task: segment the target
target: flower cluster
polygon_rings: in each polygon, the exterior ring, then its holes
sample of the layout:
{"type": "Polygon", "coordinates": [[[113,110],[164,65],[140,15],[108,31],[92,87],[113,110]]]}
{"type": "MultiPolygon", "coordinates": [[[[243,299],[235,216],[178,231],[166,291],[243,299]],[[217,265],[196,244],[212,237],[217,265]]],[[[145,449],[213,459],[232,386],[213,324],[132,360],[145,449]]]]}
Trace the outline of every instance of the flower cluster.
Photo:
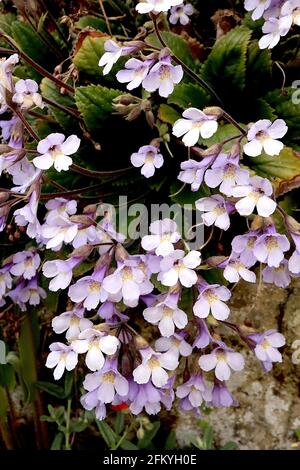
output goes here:
{"type": "MultiPolygon", "coordinates": [[[[4,260],[0,269],[0,304],[12,303],[24,311],[30,306],[39,305],[46,296],[45,282],[51,292],[63,291],[68,305],[51,321],[54,334],[64,335],[65,339],[51,343],[46,365],[53,373],[56,381],[67,371],[74,370],[78,364],[85,373],[81,403],[86,410],[94,410],[98,420],[104,419],[110,405],[126,404],[134,415],[144,410],[149,414],[157,414],[163,405],[169,411],[177,398],[180,409],[198,414],[201,404],[212,406],[233,406],[236,402],[226,385],[233,373],[244,370],[245,362],[242,353],[227,344],[223,336],[224,327],[232,329],[256,356],[265,371],[270,371],[274,363],[283,361],[279,349],[285,344],[284,336],[273,330],[259,332],[229,322],[230,312],[231,285],[242,279],[246,282],[256,283],[256,267],[260,264],[263,281],[285,288],[294,276],[300,276],[300,228],[277,204],[272,181],[254,173],[244,161],[266,154],[275,158],[285,146],[282,141],[288,129],[283,119],[257,121],[244,128],[219,107],[187,108],[168,130],[168,136],[187,154],[176,168],[179,180],[196,192],[195,210],[201,212],[202,224],[210,228],[211,235],[202,247],[190,249],[174,219],[165,218],[151,222],[148,234],[142,237],[141,246],[129,251],[130,242],[114,225],[108,212],[100,216],[99,203],[86,205],[77,203],[71,190],[64,198],[42,192],[42,183],[48,179],[47,170],[67,171],[77,169],[71,157],[80,149],[80,138],[53,132],[41,140],[30,127],[31,135],[37,142],[26,150],[25,114],[33,108],[44,106],[37,84],[31,80],[20,80],[14,84],[12,77],[13,67],[18,61],[17,55],[1,62],[0,88],[1,110],[8,118],[0,122],[5,151],[0,158],[0,169],[12,182],[12,189],[0,192],[0,228],[4,230],[10,212],[15,226],[30,239],[26,250],[18,252],[4,260]],[[229,231],[232,220],[243,221],[239,226],[248,228],[228,242],[223,256],[212,256],[204,249],[216,230],[229,231]],[[239,134],[203,150],[201,141],[216,136],[223,119],[235,124],[239,134]],[[279,233],[274,213],[283,216],[286,234],[279,233]],[[206,274],[212,267],[221,273],[216,282],[206,274]]],[[[148,46],[143,41],[133,41],[120,45],[110,38],[105,44],[105,52],[98,63],[107,75],[122,56],[133,55],[116,74],[117,80],[131,90],[141,86],[149,93],[157,92],[162,97],[168,97],[183,77],[183,66],[177,63],[170,50],[154,48],[148,55],[143,55],[148,46]]],[[[246,0],[246,9],[253,12],[253,19],[265,16],[264,32],[273,35],[271,26],[277,22],[285,25],[299,22],[298,2],[292,0],[285,2],[246,0]]],[[[143,0],[135,8],[140,13],[150,13],[153,20],[162,12],[170,12],[170,23],[186,25],[194,9],[180,0],[143,0]]],[[[161,135],[131,155],[130,161],[147,179],[167,161],[160,148],[163,141],[161,135]]],[[[275,38],[261,39],[261,46],[274,45],[275,38]]]]}
{"type": "Polygon", "coordinates": [[[275,47],[281,39],[279,38],[286,36],[291,28],[295,25],[300,26],[300,5],[299,0],[245,0],[245,9],[252,12],[251,16],[253,20],[259,20],[262,16],[265,21],[262,28],[264,35],[259,42],[259,47],[262,49],[275,47]]]}

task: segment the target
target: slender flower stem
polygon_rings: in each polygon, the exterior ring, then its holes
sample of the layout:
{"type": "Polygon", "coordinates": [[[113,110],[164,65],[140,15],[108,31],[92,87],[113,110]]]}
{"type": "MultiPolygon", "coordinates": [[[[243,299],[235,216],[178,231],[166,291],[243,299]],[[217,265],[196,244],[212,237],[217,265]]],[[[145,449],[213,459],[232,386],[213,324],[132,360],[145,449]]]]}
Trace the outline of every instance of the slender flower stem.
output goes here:
{"type": "Polygon", "coordinates": [[[243,136],[246,135],[246,130],[241,127],[234,118],[230,115],[224,110],[222,108],[223,116],[226,120],[232,124],[241,132],[243,136]]]}
{"type": "Polygon", "coordinates": [[[103,2],[102,0],[99,0],[99,4],[105,21],[107,29],[111,37],[112,35],[112,33],[108,17],[107,18],[106,12],[104,7],[103,2]]]}
{"type": "Polygon", "coordinates": [[[121,169],[106,171],[95,171],[87,169],[75,164],[70,165],[70,169],[80,174],[97,178],[98,177],[103,177],[112,175],[116,175],[126,173],[132,171],[133,167],[129,167],[121,169]]]}
{"type": "Polygon", "coordinates": [[[72,400],[70,399],[68,399],[67,404],[66,419],[66,423],[65,442],[65,450],[71,450],[70,439],[70,428],[71,410],[71,404],[72,400]]]}
{"type": "MultiPolygon", "coordinates": [[[[70,92],[70,93],[74,93],[75,92],[74,88],[56,77],[49,72],[38,64],[33,60],[25,53],[18,48],[18,47],[12,39],[2,32],[0,30],[0,37],[1,37],[11,45],[11,46],[15,49],[10,51],[7,49],[4,50],[7,52],[14,53],[18,53],[19,56],[23,59],[37,71],[42,75],[46,77],[57,84],[58,86],[63,88],[70,92]]],[[[0,49],[1,52],[4,49],[0,49]]]]}
{"type": "Polygon", "coordinates": [[[73,108],[68,107],[56,102],[44,97],[43,96],[43,101],[51,106],[55,107],[60,110],[77,118],[77,120],[80,115],[80,112],[77,110],[73,108]]]}
{"type": "MultiPolygon", "coordinates": [[[[189,75],[195,80],[212,95],[215,97],[218,102],[222,104],[222,102],[218,95],[216,93],[208,83],[207,83],[187,66],[184,62],[180,59],[171,51],[171,54],[174,61],[181,65],[188,75],[189,75]]],[[[157,36],[157,37],[164,48],[168,48],[168,46],[164,40],[159,29],[157,21],[157,15],[151,14],[151,17],[153,21],[155,32],[157,36]]]]}
{"type": "Polygon", "coordinates": [[[11,107],[11,109],[19,118],[22,122],[24,126],[29,133],[33,138],[35,140],[38,142],[41,140],[32,127],[25,118],[21,111],[16,107],[11,107]]]}

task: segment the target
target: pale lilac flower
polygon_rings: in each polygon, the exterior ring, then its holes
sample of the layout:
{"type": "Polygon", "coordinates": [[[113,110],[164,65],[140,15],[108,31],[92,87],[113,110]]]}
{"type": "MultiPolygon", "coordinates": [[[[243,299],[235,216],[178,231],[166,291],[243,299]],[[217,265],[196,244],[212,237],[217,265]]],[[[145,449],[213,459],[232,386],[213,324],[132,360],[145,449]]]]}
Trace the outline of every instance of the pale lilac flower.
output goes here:
{"type": "Polygon", "coordinates": [[[213,406],[218,407],[229,407],[236,404],[235,400],[227,388],[226,385],[218,381],[214,384],[212,391],[212,398],[211,402],[213,406]]]}
{"type": "Polygon", "coordinates": [[[27,110],[33,107],[38,107],[42,109],[44,106],[42,99],[42,97],[38,91],[38,84],[34,80],[28,79],[19,79],[15,85],[15,92],[11,100],[21,106],[19,107],[22,109],[27,110]]]}
{"type": "Polygon", "coordinates": [[[52,278],[49,284],[49,290],[56,292],[60,289],[64,289],[69,286],[72,280],[73,272],[74,267],[78,265],[83,259],[82,257],[72,257],[67,260],[54,260],[45,262],[42,269],[44,276],[48,278],[52,278]]]}
{"type": "Polygon", "coordinates": [[[126,55],[133,51],[137,47],[133,46],[129,46],[121,47],[112,40],[111,39],[104,42],[104,47],[105,53],[101,57],[98,64],[100,67],[104,67],[103,71],[103,75],[107,75],[111,70],[113,66],[118,60],[122,56],[126,55]]]}
{"type": "Polygon", "coordinates": [[[251,16],[253,20],[256,20],[262,17],[265,11],[270,7],[271,3],[272,0],[245,0],[245,9],[248,11],[253,11],[251,16]]]}
{"type": "Polygon", "coordinates": [[[300,272],[300,252],[299,252],[296,250],[295,250],[290,258],[288,262],[288,267],[289,271],[293,274],[299,274],[300,272]]]}
{"type": "Polygon", "coordinates": [[[241,198],[235,205],[236,210],[243,216],[247,216],[253,213],[256,206],[258,214],[263,217],[268,217],[275,211],[276,207],[276,202],[272,199],[270,197],[273,193],[272,185],[269,180],[262,178],[258,176],[250,177],[250,184],[241,186],[237,186],[232,190],[233,196],[241,198]]]}
{"type": "Polygon", "coordinates": [[[33,191],[30,196],[28,204],[27,204],[20,209],[17,209],[14,213],[15,221],[18,226],[27,227],[26,234],[31,238],[39,239],[41,231],[41,227],[39,222],[37,218],[37,214],[39,199],[37,192],[33,191]]]}
{"type": "Polygon", "coordinates": [[[47,359],[46,363],[46,367],[51,368],[55,368],[53,374],[55,380],[59,380],[64,373],[65,369],[69,371],[73,370],[76,366],[78,361],[78,357],[77,353],[73,350],[71,346],[68,346],[62,343],[57,342],[50,345],[50,352],[47,359]]]}
{"type": "Polygon", "coordinates": [[[151,235],[147,235],[142,238],[141,244],[144,249],[148,251],[155,251],[156,256],[167,256],[171,254],[174,250],[174,244],[179,241],[181,237],[178,231],[177,225],[175,221],[167,218],[155,221],[150,224],[149,230],[151,233],[151,235]]]}
{"type": "Polygon", "coordinates": [[[13,85],[12,74],[14,67],[19,61],[19,56],[16,54],[14,54],[7,58],[8,59],[2,58],[0,60],[0,114],[3,114],[8,108],[7,101],[9,97],[13,91],[13,85]]]}
{"type": "MultiPolygon", "coordinates": [[[[285,17],[290,16],[292,19],[292,23],[296,25],[300,26],[300,5],[299,0],[287,0],[283,5],[281,9],[281,15],[285,17]]],[[[285,20],[288,21],[288,19],[285,20]]]]}
{"type": "Polygon", "coordinates": [[[193,307],[193,311],[196,316],[200,318],[207,318],[210,312],[214,318],[218,320],[226,320],[230,314],[230,310],[228,306],[224,303],[229,300],[231,296],[231,291],[224,286],[221,286],[217,284],[210,285],[204,285],[200,286],[199,292],[200,292],[196,302],[193,307]]]}
{"type": "Polygon", "coordinates": [[[85,359],[86,364],[88,368],[92,371],[100,370],[103,368],[105,361],[104,354],[111,356],[116,353],[120,343],[118,339],[114,336],[110,335],[103,331],[97,330],[93,328],[89,328],[81,332],[76,340],[72,341],[71,345],[74,350],[75,351],[80,354],[87,353],[85,359]]]}
{"type": "Polygon", "coordinates": [[[141,167],[141,174],[147,178],[149,178],[153,176],[157,168],[161,168],[164,162],[164,158],[159,152],[159,148],[152,145],[141,146],[137,153],[133,153],[130,158],[131,162],[134,167],[141,167]]]}
{"type": "Polygon", "coordinates": [[[183,118],[178,119],[174,124],[172,133],[177,137],[184,136],[182,140],[185,145],[189,147],[194,146],[199,140],[200,136],[205,139],[210,138],[217,131],[218,125],[215,115],[206,114],[206,113],[196,108],[189,108],[182,113],[183,118]]]}
{"type": "Polygon", "coordinates": [[[10,269],[11,274],[15,276],[21,276],[25,279],[30,279],[34,277],[40,265],[40,258],[39,254],[33,251],[23,251],[17,253],[13,255],[12,260],[13,265],[10,269]]]}
{"type": "Polygon", "coordinates": [[[262,119],[251,125],[247,135],[248,143],[244,145],[244,153],[249,156],[254,157],[261,155],[263,151],[270,156],[279,155],[285,144],[276,139],[282,138],[286,133],[288,129],[284,120],[280,119],[276,119],[273,123],[269,120],[265,119],[262,119]]]}
{"type": "MultiPolygon", "coordinates": [[[[126,321],[130,318],[128,316],[121,313],[117,308],[115,303],[110,301],[105,301],[100,307],[97,313],[101,318],[105,320],[110,324],[114,322],[126,321]]],[[[120,337],[119,335],[119,339],[121,340],[120,337]]]]}
{"type": "Polygon", "coordinates": [[[170,294],[170,293],[165,296],[160,296],[158,302],[151,307],[146,308],[143,312],[144,319],[152,324],[157,325],[162,336],[167,337],[167,338],[175,334],[175,326],[179,329],[183,329],[187,325],[188,321],[186,313],[178,307],[179,294],[170,294]]]}
{"type": "Polygon", "coordinates": [[[105,419],[107,414],[106,409],[106,405],[100,401],[99,400],[97,394],[97,390],[94,390],[96,391],[86,393],[82,397],[81,395],[80,401],[84,409],[88,410],[89,411],[94,410],[95,416],[97,420],[101,421],[105,419]]]}
{"type": "Polygon", "coordinates": [[[167,257],[162,260],[160,264],[162,270],[158,276],[158,280],[162,282],[166,286],[172,287],[176,285],[178,281],[185,287],[190,287],[197,282],[197,275],[194,269],[200,265],[201,259],[201,255],[198,251],[192,250],[187,254],[182,250],[176,250],[167,257]]]}
{"type": "Polygon", "coordinates": [[[189,16],[190,16],[194,13],[194,9],[192,5],[188,3],[183,5],[183,3],[179,5],[172,7],[171,10],[169,19],[170,23],[174,25],[178,23],[179,20],[180,24],[184,26],[188,24],[190,20],[189,16]]]}
{"type": "Polygon", "coordinates": [[[23,280],[17,284],[15,288],[6,294],[15,304],[19,305],[22,311],[26,311],[27,309],[25,304],[28,302],[29,304],[35,306],[40,304],[41,298],[45,299],[47,295],[44,289],[38,286],[37,277],[30,279],[27,283],[23,280]]]}
{"type": "Polygon", "coordinates": [[[191,185],[191,189],[193,192],[198,191],[203,181],[204,176],[205,172],[216,158],[215,154],[211,156],[207,156],[203,158],[200,162],[190,159],[181,163],[181,172],[179,173],[178,180],[191,185]]]}
{"type": "Polygon", "coordinates": [[[122,299],[125,304],[130,307],[134,307],[138,305],[139,297],[150,293],[153,289],[153,284],[149,281],[147,273],[145,272],[143,263],[141,264],[139,259],[135,259],[134,257],[130,257],[119,263],[117,269],[111,274],[105,277],[103,281],[103,288],[109,295],[109,300],[118,301],[122,299]]]}
{"type": "Polygon", "coordinates": [[[258,237],[258,238],[254,245],[253,252],[258,261],[268,264],[269,267],[279,267],[280,264],[284,257],[284,252],[288,251],[290,247],[290,244],[286,236],[276,233],[274,228],[274,232],[264,234],[258,237]]]}
{"type": "Polygon", "coordinates": [[[95,270],[91,276],[86,276],[81,278],[74,284],[69,287],[68,295],[73,302],[78,303],[83,302],[83,306],[88,310],[94,309],[98,306],[100,302],[104,302],[107,298],[107,293],[103,286],[103,279],[105,275],[106,269],[106,265],[103,268],[95,270]]]}
{"type": "Polygon", "coordinates": [[[70,215],[76,214],[77,208],[77,202],[74,200],[69,200],[62,198],[53,198],[47,202],[45,206],[48,211],[45,218],[46,223],[50,225],[54,225],[63,219],[63,220],[68,219],[70,215]]]}
{"type": "Polygon", "coordinates": [[[174,84],[178,84],[182,80],[183,76],[183,70],[180,64],[176,66],[172,65],[170,56],[165,56],[160,59],[151,69],[147,77],[143,79],[142,85],[145,90],[149,92],[153,92],[157,90],[161,97],[167,97],[173,92],[174,88],[174,84]]]}
{"type": "Polygon", "coordinates": [[[192,346],[187,343],[184,338],[185,334],[183,333],[178,334],[176,333],[168,338],[164,337],[159,338],[155,343],[155,347],[156,351],[161,352],[167,352],[174,355],[179,359],[179,356],[187,357],[191,355],[193,349],[192,346]]]}
{"type": "Polygon", "coordinates": [[[175,370],[178,365],[178,361],[177,357],[169,353],[155,353],[150,347],[145,350],[141,350],[142,358],[142,363],[133,370],[133,375],[134,381],[138,384],[146,384],[151,380],[154,386],[159,387],[163,387],[167,383],[169,378],[168,374],[165,369],[170,370],[175,370]]]}
{"type": "Polygon", "coordinates": [[[27,189],[33,185],[36,180],[37,182],[41,174],[40,170],[36,169],[34,165],[28,161],[27,157],[24,157],[22,160],[18,161],[13,165],[6,169],[8,173],[13,176],[13,183],[17,186],[10,188],[15,192],[23,194],[27,192],[27,189]]]}
{"type": "Polygon", "coordinates": [[[219,190],[223,193],[228,196],[232,196],[233,188],[238,185],[247,185],[249,181],[249,171],[245,169],[241,169],[237,161],[236,161],[226,154],[219,154],[214,162],[211,167],[211,169],[207,169],[205,173],[204,179],[206,184],[211,188],[215,188],[219,185],[219,190]]]}
{"type": "Polygon", "coordinates": [[[243,356],[239,353],[234,352],[230,350],[219,348],[217,348],[209,354],[203,355],[199,359],[199,365],[202,370],[206,371],[210,371],[215,369],[215,374],[218,380],[223,381],[229,379],[231,374],[231,369],[235,371],[241,371],[244,367],[244,360],[243,356]]]}
{"type": "Polygon", "coordinates": [[[78,338],[79,334],[83,331],[87,329],[92,328],[93,324],[91,321],[84,317],[84,308],[79,306],[75,306],[72,310],[67,311],[57,316],[52,319],[52,327],[55,333],[60,334],[66,332],[66,338],[68,341],[72,341],[78,338]]]}
{"type": "Polygon", "coordinates": [[[273,267],[267,266],[263,269],[262,274],[263,281],[270,284],[274,284],[278,287],[285,288],[290,284],[291,280],[291,274],[288,268],[288,262],[284,258],[278,267],[273,267]]]}
{"type": "Polygon", "coordinates": [[[12,279],[9,272],[11,264],[8,264],[0,268],[0,299],[2,299],[5,294],[7,289],[11,289],[12,285],[12,279]]]}
{"type": "Polygon", "coordinates": [[[87,375],[83,383],[83,387],[90,393],[92,392],[96,393],[98,400],[105,404],[112,403],[114,399],[116,394],[121,397],[125,397],[128,393],[129,388],[127,380],[119,373],[117,369],[116,364],[108,362],[102,370],[87,375]]]}
{"type": "Polygon", "coordinates": [[[262,363],[262,365],[265,371],[271,371],[273,362],[282,362],[282,356],[277,348],[282,347],[285,343],[285,339],[283,335],[279,333],[275,330],[269,330],[263,333],[255,333],[248,336],[252,343],[253,341],[253,346],[252,346],[257,357],[262,363]]]}
{"type": "Polygon", "coordinates": [[[271,17],[264,23],[263,28],[262,28],[264,35],[259,41],[259,48],[262,49],[268,48],[271,49],[277,45],[281,37],[286,35],[292,25],[293,19],[291,15],[287,15],[279,18],[275,18],[271,17]]]}
{"type": "Polygon", "coordinates": [[[209,345],[210,343],[213,339],[209,331],[205,321],[202,319],[198,319],[200,320],[197,320],[198,329],[198,333],[195,339],[193,344],[193,348],[195,347],[199,349],[202,349],[209,345]]]}
{"type": "Polygon", "coordinates": [[[155,60],[148,60],[142,61],[135,58],[130,58],[125,64],[125,69],[119,71],[116,76],[117,80],[121,83],[128,83],[127,88],[128,90],[132,90],[140,86],[148,74],[149,71],[155,60]]]}
{"type": "Polygon", "coordinates": [[[67,217],[59,217],[51,219],[49,218],[41,227],[41,233],[42,237],[47,249],[52,249],[53,251],[57,251],[61,249],[63,243],[67,244],[72,242],[75,238],[78,232],[78,224],[73,222],[67,217]]]}
{"type": "Polygon", "coordinates": [[[234,237],[231,244],[233,250],[235,254],[239,255],[239,260],[248,267],[253,266],[257,262],[257,258],[254,254],[253,249],[256,241],[258,237],[258,233],[254,231],[249,231],[248,233],[234,237]]]}
{"type": "Polygon", "coordinates": [[[141,14],[153,12],[155,13],[166,12],[173,6],[179,5],[183,1],[181,0],[143,0],[136,5],[136,10],[141,14]]]}
{"type": "Polygon", "coordinates": [[[208,197],[201,198],[195,202],[196,207],[199,211],[206,212],[202,216],[203,223],[207,226],[215,225],[217,227],[223,230],[227,230],[230,226],[230,221],[229,214],[234,210],[234,205],[228,201],[226,201],[221,195],[218,194],[208,197]]]}
{"type": "Polygon", "coordinates": [[[129,385],[129,390],[128,399],[130,403],[129,410],[135,415],[139,415],[144,408],[148,415],[151,415],[157,414],[161,409],[161,395],[159,390],[150,382],[143,384],[138,384],[132,380],[129,385]]]}
{"type": "Polygon", "coordinates": [[[66,139],[64,135],[60,133],[51,133],[44,139],[40,141],[37,147],[37,151],[41,155],[34,158],[33,163],[38,169],[47,170],[53,166],[59,172],[63,170],[65,171],[69,169],[73,162],[70,155],[76,153],[80,145],[80,139],[75,135],[71,135],[66,139]]]}
{"type": "Polygon", "coordinates": [[[204,402],[210,402],[212,397],[211,393],[211,389],[206,385],[201,374],[196,374],[191,376],[191,377],[188,381],[177,387],[176,392],[177,397],[189,403],[183,403],[182,408],[187,411],[188,409],[197,408],[204,402]]]}
{"type": "Polygon", "coordinates": [[[225,267],[223,274],[225,279],[229,282],[234,283],[238,282],[241,278],[248,282],[252,283],[256,283],[256,277],[255,273],[249,270],[247,264],[244,263],[233,254],[226,262],[218,266],[225,267]]]}

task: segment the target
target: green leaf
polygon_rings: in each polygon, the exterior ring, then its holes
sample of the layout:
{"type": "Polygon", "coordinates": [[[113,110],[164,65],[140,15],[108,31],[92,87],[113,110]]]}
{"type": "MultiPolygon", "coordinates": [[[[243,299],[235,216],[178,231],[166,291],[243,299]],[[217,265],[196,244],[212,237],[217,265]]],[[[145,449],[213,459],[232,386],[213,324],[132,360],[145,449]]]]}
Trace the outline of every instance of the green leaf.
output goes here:
{"type": "MultiPolygon", "coordinates": [[[[59,89],[55,83],[48,78],[44,78],[41,82],[40,87],[42,96],[63,106],[71,108],[76,110],[76,108],[74,100],[71,96],[66,94],[64,95],[61,94],[59,89]]],[[[76,128],[76,118],[54,106],[47,105],[51,111],[53,115],[64,131],[65,130],[70,129],[70,131],[74,132],[76,128]]]]}
{"type": "Polygon", "coordinates": [[[116,418],[115,421],[115,431],[117,435],[120,435],[122,432],[124,428],[124,413],[122,412],[117,412],[116,418]]]}
{"type": "Polygon", "coordinates": [[[269,156],[265,154],[251,159],[251,167],[261,176],[273,179],[273,183],[277,186],[277,194],[283,194],[300,186],[300,154],[288,147],[285,147],[278,156],[269,156]]]}
{"type": "Polygon", "coordinates": [[[4,342],[5,341],[0,340],[0,364],[6,364],[7,360],[6,362],[6,346],[4,342]]]}
{"type": "MultiPolygon", "coordinates": [[[[218,144],[230,138],[235,136],[239,136],[239,132],[233,124],[227,124],[223,125],[219,125],[217,132],[211,137],[212,138],[206,139],[200,138],[199,141],[200,144],[208,148],[212,146],[213,145],[218,144]]],[[[225,151],[228,151],[236,141],[233,140],[224,145],[223,149],[221,150],[225,151]]]]}
{"type": "Polygon", "coordinates": [[[105,21],[101,18],[90,15],[87,15],[82,17],[76,22],[74,26],[77,28],[82,29],[89,27],[102,31],[106,31],[106,25],[105,21]]]}
{"type": "Polygon", "coordinates": [[[97,131],[101,127],[101,123],[106,120],[113,110],[112,103],[113,99],[122,94],[122,91],[107,88],[100,85],[92,85],[88,86],[83,86],[76,89],[75,96],[76,104],[89,131],[97,131]]]}
{"type": "Polygon", "coordinates": [[[271,78],[272,68],[272,64],[271,53],[269,49],[260,49],[258,45],[258,41],[257,40],[251,41],[248,48],[248,52],[246,68],[246,75],[247,89],[250,88],[255,92],[256,96],[260,96],[261,92],[265,93],[268,89],[271,78]]]}
{"type": "Polygon", "coordinates": [[[220,450],[236,450],[238,449],[238,445],[234,442],[232,441],[227,442],[224,446],[222,446],[220,450]]]}
{"type": "Polygon", "coordinates": [[[46,46],[32,26],[26,23],[19,21],[14,21],[11,28],[12,30],[12,35],[14,39],[20,48],[24,52],[37,63],[42,66],[48,70],[51,70],[55,63],[55,59],[52,53],[46,46]]]}
{"type": "MultiPolygon", "coordinates": [[[[12,24],[15,20],[16,22],[16,15],[12,13],[3,14],[1,11],[0,20],[0,30],[1,30],[5,33],[10,36],[12,35],[12,24]]],[[[3,47],[7,47],[7,42],[2,39],[1,40],[0,42],[2,47],[3,44],[3,47]]]]}
{"type": "Polygon", "coordinates": [[[20,361],[20,367],[22,379],[25,385],[24,389],[25,399],[28,402],[34,401],[36,396],[35,382],[37,382],[36,361],[36,356],[39,340],[39,326],[36,311],[33,310],[26,313],[25,317],[21,323],[19,343],[20,361]]]}
{"type": "Polygon", "coordinates": [[[177,446],[177,442],[176,435],[175,431],[172,430],[167,437],[166,442],[165,440],[164,450],[175,450],[177,446]]]}
{"type": "Polygon", "coordinates": [[[259,119],[268,119],[271,121],[276,120],[277,116],[274,109],[265,99],[261,98],[259,98],[256,103],[255,103],[257,107],[257,111],[256,112],[259,119]]]}
{"type": "Polygon", "coordinates": [[[66,394],[65,395],[65,390],[60,386],[56,384],[44,381],[37,381],[35,384],[36,387],[51,395],[61,399],[65,398],[66,394]]]}
{"type": "MultiPolygon", "coordinates": [[[[175,56],[179,58],[183,63],[193,70],[199,70],[199,61],[194,59],[190,48],[186,40],[181,36],[169,31],[165,31],[161,33],[162,37],[167,46],[172,52],[175,56]]],[[[153,33],[146,37],[145,42],[151,46],[161,48],[162,46],[155,33],[153,33]]]]}
{"type": "Polygon", "coordinates": [[[71,371],[67,371],[65,375],[64,386],[64,395],[66,398],[70,396],[72,391],[73,384],[74,378],[74,373],[71,371]]]}
{"type": "Polygon", "coordinates": [[[16,383],[15,376],[14,368],[9,364],[0,364],[0,386],[7,387],[10,389],[13,389],[16,383]]]}
{"type": "Polygon", "coordinates": [[[128,440],[124,439],[123,439],[120,445],[120,448],[123,450],[139,450],[139,447],[138,447],[134,444],[128,440]]]}
{"type": "Polygon", "coordinates": [[[237,92],[243,90],[245,86],[247,49],[251,35],[251,31],[243,26],[238,26],[217,41],[203,66],[201,70],[201,77],[206,81],[211,84],[221,97],[227,102],[237,96],[237,92]]]}
{"type": "MultiPolygon", "coordinates": [[[[83,41],[79,49],[76,53],[73,61],[78,70],[83,73],[92,77],[101,78],[103,75],[102,70],[99,66],[99,61],[101,57],[105,52],[104,48],[104,44],[107,40],[108,36],[97,37],[92,35],[87,35],[83,41]]],[[[115,73],[114,67],[111,72],[111,77],[115,73]]]]}
{"type": "Polygon", "coordinates": [[[9,407],[8,398],[7,400],[7,395],[4,388],[0,386],[0,418],[5,418],[9,407]]]}
{"type": "Polygon", "coordinates": [[[111,449],[115,446],[117,439],[117,437],[115,433],[111,427],[104,421],[102,421],[96,420],[97,425],[100,432],[109,449],[111,449]]]}
{"type": "Polygon", "coordinates": [[[158,111],[158,116],[161,121],[169,124],[173,125],[175,121],[181,117],[179,113],[173,108],[172,107],[165,104],[161,104],[158,111]]]}
{"type": "Polygon", "coordinates": [[[138,441],[138,447],[139,449],[143,449],[148,448],[148,447],[152,442],[152,441],[156,435],[160,427],[160,423],[161,422],[157,421],[153,423],[151,429],[147,430],[145,430],[144,437],[138,441]]]}
{"type": "Polygon", "coordinates": [[[173,104],[177,105],[183,109],[187,109],[189,107],[195,107],[201,109],[207,106],[210,100],[210,96],[199,86],[195,84],[191,83],[179,83],[174,89],[173,93],[169,96],[168,100],[168,104],[173,104]]]}
{"type": "Polygon", "coordinates": [[[285,143],[289,144],[296,143],[300,144],[300,129],[299,108],[299,104],[293,103],[293,94],[296,92],[295,88],[285,88],[282,90],[277,89],[270,92],[263,98],[275,109],[276,115],[285,121],[288,127],[288,132],[284,138],[285,143]]]}
{"type": "Polygon", "coordinates": [[[62,432],[58,432],[60,433],[57,433],[51,445],[50,450],[61,450],[64,438],[64,434],[62,432]]]}
{"type": "Polygon", "coordinates": [[[211,450],[213,447],[214,432],[212,427],[210,425],[206,427],[206,428],[203,435],[203,441],[207,450],[211,450]]]}

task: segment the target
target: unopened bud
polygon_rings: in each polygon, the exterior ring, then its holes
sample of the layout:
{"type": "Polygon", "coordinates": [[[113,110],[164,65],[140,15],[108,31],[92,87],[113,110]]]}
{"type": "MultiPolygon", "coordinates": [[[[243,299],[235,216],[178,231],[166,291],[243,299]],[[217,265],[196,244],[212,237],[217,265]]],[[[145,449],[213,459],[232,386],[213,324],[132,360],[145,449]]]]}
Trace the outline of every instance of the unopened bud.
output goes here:
{"type": "Polygon", "coordinates": [[[221,117],[223,113],[223,111],[220,107],[216,107],[212,106],[214,107],[207,107],[203,109],[203,112],[207,115],[213,116],[217,118],[221,117]]]}

